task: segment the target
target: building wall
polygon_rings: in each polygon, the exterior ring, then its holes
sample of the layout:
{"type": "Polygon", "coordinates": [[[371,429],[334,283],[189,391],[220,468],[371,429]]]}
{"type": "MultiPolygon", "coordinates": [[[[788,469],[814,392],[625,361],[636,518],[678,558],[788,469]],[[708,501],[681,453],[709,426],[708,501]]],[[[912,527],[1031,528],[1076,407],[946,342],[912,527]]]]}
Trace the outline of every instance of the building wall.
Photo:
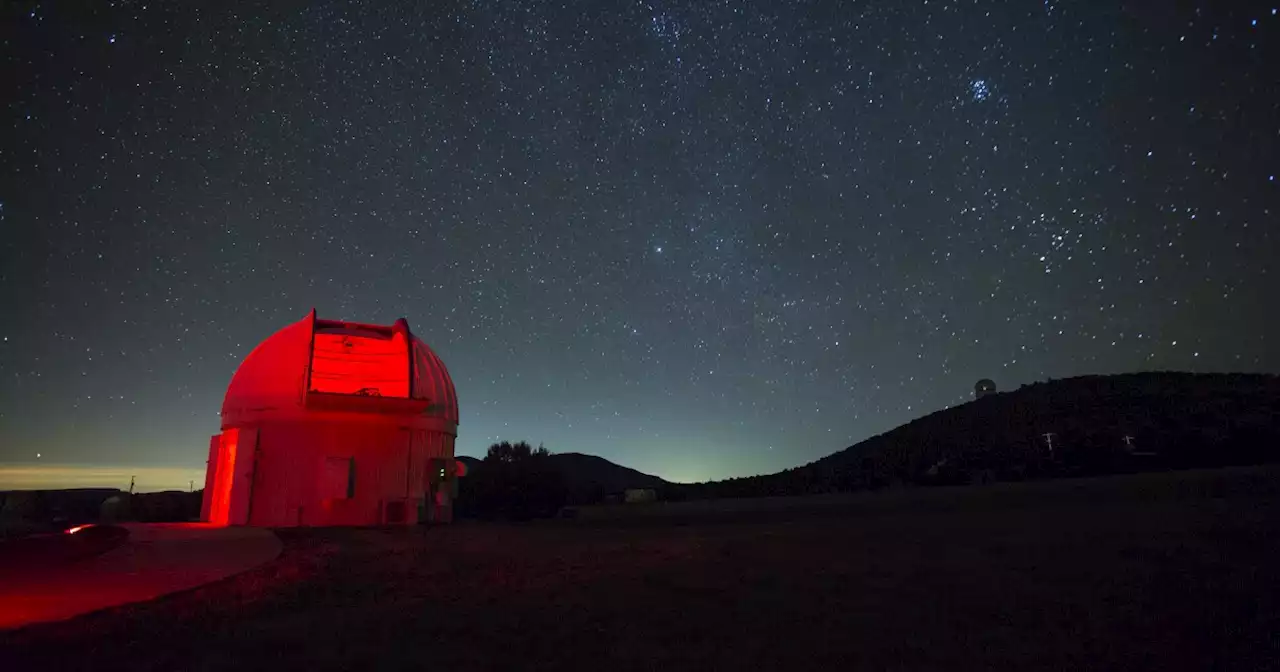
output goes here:
{"type": "MultiPolygon", "coordinates": [[[[272,423],[259,426],[250,469],[236,468],[236,494],[244,493],[244,516],[236,516],[233,504],[228,523],[273,526],[373,525],[385,523],[385,503],[397,500],[404,502],[404,524],[416,524],[419,504],[426,498],[427,464],[432,457],[452,457],[454,436],[441,432],[400,427],[389,417],[388,422],[315,420],[272,423]],[[344,486],[350,464],[354,469],[354,482],[350,498],[344,486]]],[[[236,461],[245,465],[247,447],[242,447],[236,461]]]]}
{"type": "Polygon", "coordinates": [[[452,504],[457,495],[457,478],[452,461],[454,456],[454,437],[448,434],[428,431],[424,433],[424,440],[426,460],[424,466],[425,496],[422,514],[426,523],[447,523],[452,521],[452,504]],[[445,476],[442,480],[439,476],[442,470],[445,476]]]}
{"type": "Polygon", "coordinates": [[[235,479],[236,457],[239,429],[229,429],[218,436],[218,443],[216,457],[210,461],[213,466],[213,484],[209,497],[209,521],[216,524],[225,525],[231,523],[230,514],[231,495],[235,479]]]}
{"type": "Polygon", "coordinates": [[[209,521],[218,465],[221,442],[221,434],[216,434],[210,437],[209,451],[206,466],[206,474],[202,494],[201,521],[209,521]]]}
{"type": "MultiPolygon", "coordinates": [[[[452,522],[452,502],[456,495],[455,479],[434,485],[433,476],[430,471],[433,460],[444,459],[451,461],[455,453],[455,436],[445,432],[426,430],[414,430],[422,449],[422,459],[414,476],[417,483],[423,484],[423,510],[426,522],[452,522]]],[[[414,517],[418,513],[415,506],[414,517]]]]}
{"type": "Polygon", "coordinates": [[[232,458],[226,462],[231,466],[230,487],[228,493],[227,524],[242,525],[248,523],[252,480],[256,468],[257,456],[258,432],[256,428],[244,428],[242,429],[223,432],[223,443],[227,453],[232,458]]]}

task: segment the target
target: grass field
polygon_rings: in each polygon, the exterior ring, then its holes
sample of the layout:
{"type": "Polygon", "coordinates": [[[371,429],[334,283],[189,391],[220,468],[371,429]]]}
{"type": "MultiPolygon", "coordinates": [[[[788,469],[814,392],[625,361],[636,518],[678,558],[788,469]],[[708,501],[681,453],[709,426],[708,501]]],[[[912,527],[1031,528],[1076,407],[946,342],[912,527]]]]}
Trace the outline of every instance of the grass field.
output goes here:
{"type": "Polygon", "coordinates": [[[727,502],[594,514],[587,520],[518,525],[465,524],[422,530],[321,530],[282,532],[286,549],[278,561],[238,577],[158,601],[0,634],[0,669],[250,670],[255,669],[633,670],[986,669],[1138,670],[1280,670],[1280,468],[1270,467],[950,489],[915,490],[749,504],[727,502]]]}

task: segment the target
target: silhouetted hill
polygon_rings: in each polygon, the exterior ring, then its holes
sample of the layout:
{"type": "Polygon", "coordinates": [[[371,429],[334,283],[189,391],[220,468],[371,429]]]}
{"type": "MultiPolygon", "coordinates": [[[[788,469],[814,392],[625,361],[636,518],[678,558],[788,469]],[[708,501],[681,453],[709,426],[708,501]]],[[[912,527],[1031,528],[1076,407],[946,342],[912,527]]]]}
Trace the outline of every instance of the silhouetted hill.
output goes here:
{"type": "Polygon", "coordinates": [[[661,478],[626,467],[597,456],[571,452],[551,454],[550,458],[551,462],[563,478],[569,493],[571,502],[591,502],[598,501],[608,494],[621,492],[630,488],[662,488],[670,484],[661,478]]]}
{"type": "Polygon", "coordinates": [[[1085,376],[1032,384],[930,414],[807,465],[775,474],[668,488],[668,498],[734,497],[815,493],[875,488],[898,484],[940,484],[1247,464],[1280,460],[1280,376],[1253,374],[1201,374],[1155,372],[1104,376],[1085,376]]]}
{"type": "Polygon", "coordinates": [[[455,456],[456,460],[464,463],[469,473],[476,468],[482,463],[481,459],[469,456],[459,455],[455,456]]]}
{"type": "MultiPolygon", "coordinates": [[[[547,464],[559,478],[559,484],[563,485],[567,502],[577,504],[600,502],[606,495],[618,493],[630,488],[650,488],[661,489],[672,485],[662,479],[612,462],[597,456],[570,452],[566,453],[554,453],[547,456],[547,464]]],[[[477,485],[483,476],[482,471],[488,467],[484,460],[466,456],[457,456],[459,460],[467,465],[471,486],[477,485]]],[[[464,491],[470,486],[465,478],[461,486],[464,491]]]]}

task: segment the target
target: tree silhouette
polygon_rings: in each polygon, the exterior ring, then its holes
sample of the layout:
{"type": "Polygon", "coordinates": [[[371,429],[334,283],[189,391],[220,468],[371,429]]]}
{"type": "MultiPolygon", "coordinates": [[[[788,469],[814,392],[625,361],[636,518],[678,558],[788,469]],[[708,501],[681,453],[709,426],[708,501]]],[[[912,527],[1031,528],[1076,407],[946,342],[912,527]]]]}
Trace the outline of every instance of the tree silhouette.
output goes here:
{"type": "Polygon", "coordinates": [[[519,464],[529,460],[550,456],[550,452],[544,447],[540,445],[537,449],[533,449],[528,442],[524,441],[513,443],[505,441],[498,443],[494,443],[488,448],[484,462],[490,463],[519,464]]]}
{"type": "Polygon", "coordinates": [[[551,452],[541,446],[535,449],[525,441],[514,443],[505,441],[491,445],[480,465],[468,476],[466,486],[460,493],[458,504],[460,514],[489,519],[528,520],[533,518],[554,516],[566,502],[567,492],[562,476],[550,461],[551,452]]]}

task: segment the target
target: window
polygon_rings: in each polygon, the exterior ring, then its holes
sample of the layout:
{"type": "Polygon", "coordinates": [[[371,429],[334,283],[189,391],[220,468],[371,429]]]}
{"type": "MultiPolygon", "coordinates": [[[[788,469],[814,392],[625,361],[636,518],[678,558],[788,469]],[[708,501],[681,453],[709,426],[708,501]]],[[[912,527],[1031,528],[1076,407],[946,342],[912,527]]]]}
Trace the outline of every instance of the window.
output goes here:
{"type": "Polygon", "coordinates": [[[318,325],[314,336],[310,375],[310,392],[380,397],[410,398],[409,342],[405,334],[381,328],[326,327],[318,325]]]}
{"type": "Polygon", "coordinates": [[[354,457],[327,457],[325,463],[322,478],[322,491],[321,495],[323,499],[350,499],[355,497],[356,476],[355,461],[354,457]]]}

